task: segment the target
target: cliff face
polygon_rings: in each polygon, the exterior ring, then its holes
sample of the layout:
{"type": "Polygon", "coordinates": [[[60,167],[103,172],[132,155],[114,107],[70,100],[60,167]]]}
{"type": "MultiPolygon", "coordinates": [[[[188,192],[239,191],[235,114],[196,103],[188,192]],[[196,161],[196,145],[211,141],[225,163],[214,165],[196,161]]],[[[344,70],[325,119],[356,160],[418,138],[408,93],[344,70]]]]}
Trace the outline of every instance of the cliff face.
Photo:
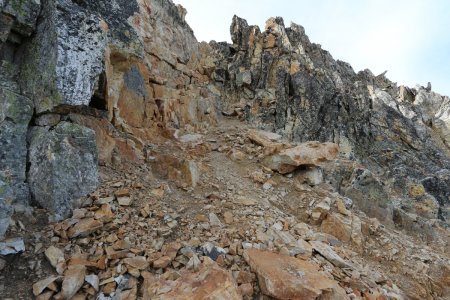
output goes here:
{"type": "Polygon", "coordinates": [[[172,135],[176,129],[186,127],[199,128],[216,124],[219,113],[239,116],[264,129],[274,131],[295,142],[311,141],[334,142],[340,146],[342,162],[359,161],[359,167],[349,167],[344,163],[325,168],[325,176],[341,194],[354,199],[363,210],[388,222],[406,223],[412,214],[429,219],[449,220],[450,170],[449,152],[450,138],[448,129],[450,99],[419,86],[415,88],[399,87],[382,75],[375,76],[368,70],[355,73],[349,64],[336,60],[318,45],[310,42],[302,27],[293,23],[288,29],[281,18],[268,19],[264,32],[235,16],[231,26],[232,46],[225,43],[198,43],[191,29],[184,19],[186,11],[170,1],[156,0],[114,1],[71,1],[67,0],[19,1],[6,0],[0,3],[0,55],[2,67],[0,89],[1,185],[1,223],[6,225],[14,205],[28,205],[33,201],[50,210],[56,220],[69,215],[78,198],[96,189],[99,183],[96,166],[144,159],[145,150],[155,140],[172,135]]]}
{"type": "Polygon", "coordinates": [[[8,1],[0,2],[1,61],[0,100],[1,182],[10,188],[2,191],[2,211],[0,217],[5,225],[12,211],[11,205],[29,205],[31,200],[50,210],[56,219],[67,217],[74,204],[74,200],[96,189],[98,185],[97,164],[109,164],[114,160],[139,161],[145,146],[156,136],[160,136],[164,128],[178,128],[187,124],[198,126],[215,123],[215,99],[201,84],[208,81],[203,67],[209,63],[201,61],[200,48],[190,28],[184,20],[185,10],[169,1],[71,1],[67,0],[23,1],[8,1]]]}
{"type": "Polygon", "coordinates": [[[341,177],[340,182],[335,180],[334,185],[344,194],[356,199],[364,210],[375,216],[392,220],[394,214],[404,214],[396,208],[428,218],[438,218],[449,221],[448,183],[450,179],[449,144],[449,99],[421,86],[412,89],[392,83],[383,74],[375,76],[368,70],[355,73],[348,63],[334,60],[332,56],[318,45],[310,42],[302,26],[293,24],[287,29],[281,18],[270,18],[263,33],[257,26],[249,26],[246,21],[235,16],[231,26],[232,45],[211,43],[218,58],[217,67],[213,77],[222,93],[222,104],[227,112],[231,113],[238,108],[244,118],[266,129],[275,131],[293,141],[301,142],[313,140],[339,143],[343,157],[361,162],[367,170],[348,170],[347,175],[333,169],[330,177],[341,177]],[[373,181],[383,193],[367,191],[366,186],[371,186],[373,181]],[[395,208],[390,203],[397,203],[395,208]]]}
{"type": "Polygon", "coordinates": [[[233,43],[199,43],[184,18],[187,10],[167,0],[0,0],[0,270],[13,275],[0,278],[0,296],[30,298],[29,283],[33,281],[33,294],[40,298],[163,299],[205,297],[210,294],[225,299],[247,299],[271,297],[278,299],[445,299],[450,287],[448,259],[450,208],[450,99],[431,91],[431,87],[399,87],[382,75],[375,76],[367,69],[356,74],[349,64],[336,60],[318,45],[310,42],[301,25],[285,26],[281,18],[269,18],[263,31],[235,15],[230,30],[233,43]],[[42,220],[48,216],[32,206],[44,208],[53,222],[47,226],[42,220]],[[25,255],[7,261],[5,256],[23,251],[25,255]],[[19,233],[23,238],[3,240],[19,233]]]}

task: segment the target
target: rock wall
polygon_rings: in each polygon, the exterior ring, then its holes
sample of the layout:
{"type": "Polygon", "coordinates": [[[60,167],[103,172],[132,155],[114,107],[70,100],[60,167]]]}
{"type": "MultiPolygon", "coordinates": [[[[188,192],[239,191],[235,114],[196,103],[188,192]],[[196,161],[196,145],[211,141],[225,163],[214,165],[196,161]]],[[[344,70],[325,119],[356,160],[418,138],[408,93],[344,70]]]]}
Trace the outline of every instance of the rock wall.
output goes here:
{"type": "Polygon", "coordinates": [[[39,1],[0,1],[0,240],[8,228],[10,217],[14,210],[12,204],[28,205],[30,197],[26,176],[27,160],[27,133],[29,124],[32,118],[34,106],[31,99],[24,96],[18,83],[21,54],[19,53],[24,49],[19,46],[33,34],[40,8],[39,1]]]}
{"type": "Polygon", "coordinates": [[[99,183],[97,165],[140,160],[147,145],[165,133],[165,128],[198,127],[216,123],[216,103],[218,99],[204,87],[208,80],[203,67],[206,54],[199,50],[208,46],[199,44],[184,19],[186,12],[181,6],[176,6],[170,1],[157,0],[113,1],[30,0],[22,1],[7,0],[0,2],[0,146],[0,171],[2,187],[0,195],[1,212],[0,217],[0,237],[4,234],[15,206],[35,203],[49,210],[56,221],[67,217],[76,203],[76,199],[96,189],[99,183]]]}
{"type": "Polygon", "coordinates": [[[230,27],[233,44],[211,42],[211,46],[214,50],[216,67],[212,77],[217,89],[221,91],[223,112],[228,115],[239,115],[265,129],[274,131],[293,141],[301,142],[314,140],[339,143],[343,157],[361,162],[368,170],[348,170],[344,172],[334,169],[328,176],[342,193],[356,198],[363,209],[372,215],[392,220],[397,208],[407,213],[449,221],[448,172],[450,165],[448,154],[449,99],[431,91],[431,87],[418,86],[413,89],[397,85],[386,78],[384,74],[375,76],[367,69],[356,74],[348,63],[336,60],[319,45],[310,42],[302,26],[294,24],[286,28],[281,17],[268,19],[264,32],[256,26],[249,26],[245,20],[235,16],[230,27]],[[332,178],[343,177],[340,182],[332,178]],[[415,189],[421,190],[419,194],[413,193],[415,189]],[[342,185],[342,180],[348,181],[347,185],[342,185]]]}

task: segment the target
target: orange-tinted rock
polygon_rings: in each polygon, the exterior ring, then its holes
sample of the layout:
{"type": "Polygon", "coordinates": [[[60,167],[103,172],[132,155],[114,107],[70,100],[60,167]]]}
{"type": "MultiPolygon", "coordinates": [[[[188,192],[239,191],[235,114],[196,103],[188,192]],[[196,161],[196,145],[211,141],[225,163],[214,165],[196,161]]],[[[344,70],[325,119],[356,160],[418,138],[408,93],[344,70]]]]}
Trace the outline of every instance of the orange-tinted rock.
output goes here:
{"type": "Polygon", "coordinates": [[[145,99],[150,96],[147,92],[144,87],[140,89],[134,88],[130,86],[144,80],[137,66],[132,66],[125,74],[125,83],[122,87],[122,91],[120,93],[120,97],[118,103],[118,108],[120,112],[120,117],[126,121],[126,123],[133,127],[142,127],[144,121],[145,99]],[[130,82],[133,80],[135,82],[130,82]]]}
{"type": "Polygon", "coordinates": [[[247,296],[249,297],[253,296],[254,291],[253,288],[252,284],[248,283],[247,283],[239,286],[238,289],[239,293],[243,296],[247,296]]]}
{"type": "Polygon", "coordinates": [[[153,262],[153,267],[156,268],[166,268],[170,264],[172,260],[171,258],[167,256],[164,256],[160,258],[153,262]]]}
{"type": "Polygon", "coordinates": [[[283,150],[277,154],[268,157],[263,160],[263,164],[267,167],[282,174],[290,173],[295,170],[298,166],[305,165],[317,165],[325,161],[335,159],[339,151],[339,146],[333,143],[328,143],[308,142],[289,149],[283,150]]]}
{"type": "Polygon", "coordinates": [[[111,210],[111,206],[108,204],[103,204],[100,209],[95,212],[95,219],[96,219],[103,222],[107,222],[111,220],[114,216],[113,212],[111,210]]]}
{"type": "Polygon", "coordinates": [[[361,229],[361,221],[356,215],[350,216],[346,216],[336,213],[328,214],[326,218],[322,223],[321,228],[322,231],[335,237],[344,242],[350,242],[350,241],[358,247],[362,246],[363,240],[361,229]]]}
{"type": "Polygon", "coordinates": [[[118,190],[113,194],[117,197],[126,197],[130,196],[130,190],[128,188],[125,188],[118,190]]]}
{"type": "Polygon", "coordinates": [[[328,214],[324,221],[322,222],[321,226],[321,230],[326,233],[330,234],[334,236],[343,242],[347,242],[351,241],[352,227],[352,217],[346,217],[340,214],[332,213],[333,214],[328,214]]]}
{"type": "Polygon", "coordinates": [[[186,185],[194,187],[196,186],[199,180],[200,174],[198,166],[195,161],[183,158],[179,158],[173,155],[167,154],[162,154],[157,156],[154,167],[156,172],[157,172],[163,176],[167,176],[171,180],[173,180],[177,182],[182,185],[186,185]]]}
{"type": "Polygon", "coordinates": [[[131,140],[117,139],[116,140],[116,148],[121,157],[122,157],[126,160],[133,161],[139,161],[140,157],[140,153],[139,152],[136,148],[134,144],[131,140]]]}
{"type": "Polygon", "coordinates": [[[263,147],[264,147],[264,155],[271,155],[289,147],[290,145],[278,142],[281,138],[281,136],[275,133],[265,131],[257,130],[249,130],[247,137],[254,143],[263,147]]]}
{"type": "Polygon", "coordinates": [[[111,163],[112,155],[113,151],[116,146],[116,142],[113,136],[114,129],[112,125],[106,119],[102,118],[98,118],[94,117],[75,114],[71,114],[69,118],[76,123],[90,128],[94,130],[96,137],[96,141],[99,157],[99,163],[102,165],[107,163],[111,163]]]}
{"type": "Polygon", "coordinates": [[[348,299],[344,290],[334,281],[329,279],[320,273],[317,266],[302,260],[269,252],[253,249],[249,249],[244,252],[244,258],[251,267],[254,272],[256,272],[261,290],[266,295],[279,299],[304,300],[312,299],[329,299],[337,300],[348,299]]]}
{"type": "Polygon", "coordinates": [[[177,255],[178,251],[182,246],[180,243],[176,242],[172,242],[172,243],[165,245],[164,246],[162,250],[163,254],[169,257],[173,260],[177,255]]]}
{"type": "Polygon", "coordinates": [[[204,263],[198,272],[183,271],[180,278],[174,281],[167,281],[163,279],[158,280],[149,273],[144,275],[144,282],[143,293],[145,299],[166,300],[172,299],[177,300],[240,300],[242,298],[238,292],[237,287],[230,273],[219,267],[214,263],[204,263]]]}
{"type": "Polygon", "coordinates": [[[101,228],[103,224],[102,222],[98,221],[93,218],[87,218],[81,220],[71,228],[68,230],[68,234],[69,238],[82,237],[88,236],[90,234],[101,228]]]}
{"type": "Polygon", "coordinates": [[[138,257],[128,258],[124,259],[124,263],[127,265],[131,266],[131,267],[139,270],[143,270],[147,268],[149,266],[149,262],[147,262],[146,258],[142,256],[136,256],[138,257]]]}
{"type": "Polygon", "coordinates": [[[85,280],[86,271],[86,267],[81,265],[74,265],[69,267],[64,274],[64,280],[63,280],[61,293],[64,299],[71,299],[77,292],[82,286],[85,280]]]}

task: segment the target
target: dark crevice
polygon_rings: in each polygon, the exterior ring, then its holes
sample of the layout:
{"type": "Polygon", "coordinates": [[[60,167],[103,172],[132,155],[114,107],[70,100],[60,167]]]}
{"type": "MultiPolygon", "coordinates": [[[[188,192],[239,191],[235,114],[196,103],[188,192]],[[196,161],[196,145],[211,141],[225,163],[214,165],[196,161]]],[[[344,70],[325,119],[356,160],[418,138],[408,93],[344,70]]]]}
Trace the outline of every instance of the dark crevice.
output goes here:
{"type": "Polygon", "coordinates": [[[33,113],[33,115],[30,120],[28,126],[28,131],[26,140],[27,148],[25,168],[25,182],[28,188],[30,205],[36,205],[36,202],[33,195],[29,182],[29,174],[31,169],[30,148],[30,142],[29,138],[30,130],[34,127],[36,122],[35,122],[37,115],[36,116],[36,111],[34,108],[33,113]]]}
{"type": "Polygon", "coordinates": [[[106,93],[107,81],[105,72],[103,72],[99,77],[98,83],[94,93],[89,104],[89,108],[90,107],[100,110],[106,111],[108,108],[106,97],[106,93]]]}
{"type": "Polygon", "coordinates": [[[107,103],[105,99],[98,97],[95,94],[91,99],[90,104],[89,102],[89,107],[91,107],[100,110],[107,110],[107,103]]]}

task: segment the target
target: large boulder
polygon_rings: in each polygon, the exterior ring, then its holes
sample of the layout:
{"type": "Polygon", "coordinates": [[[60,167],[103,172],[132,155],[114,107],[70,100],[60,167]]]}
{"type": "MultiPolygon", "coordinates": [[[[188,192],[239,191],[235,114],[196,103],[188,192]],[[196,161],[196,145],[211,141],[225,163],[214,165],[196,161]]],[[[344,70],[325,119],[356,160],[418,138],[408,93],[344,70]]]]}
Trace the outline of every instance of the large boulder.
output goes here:
{"type": "Polygon", "coordinates": [[[69,215],[73,207],[73,200],[86,195],[96,189],[99,183],[97,167],[98,157],[95,139],[95,132],[91,129],[79,125],[66,122],[62,122],[54,128],[46,127],[35,127],[31,129],[29,140],[30,147],[29,152],[30,168],[28,178],[32,196],[38,204],[52,212],[54,220],[61,220],[69,215]]]}
{"type": "Polygon", "coordinates": [[[259,285],[263,294],[278,299],[301,299],[306,300],[321,299],[338,300],[349,299],[346,294],[345,290],[340,287],[337,282],[329,279],[323,275],[318,271],[318,267],[308,262],[296,258],[254,249],[249,249],[244,252],[244,258],[251,268],[258,276],[259,285]]]}
{"type": "Polygon", "coordinates": [[[158,279],[152,274],[147,272],[143,272],[144,282],[142,290],[144,299],[148,299],[167,300],[171,299],[188,300],[193,299],[197,300],[204,299],[215,299],[240,300],[242,298],[238,291],[237,285],[230,272],[221,268],[210,260],[205,259],[198,272],[192,272],[188,270],[183,270],[180,274],[179,278],[173,281],[163,279],[162,277],[158,279]]]}

